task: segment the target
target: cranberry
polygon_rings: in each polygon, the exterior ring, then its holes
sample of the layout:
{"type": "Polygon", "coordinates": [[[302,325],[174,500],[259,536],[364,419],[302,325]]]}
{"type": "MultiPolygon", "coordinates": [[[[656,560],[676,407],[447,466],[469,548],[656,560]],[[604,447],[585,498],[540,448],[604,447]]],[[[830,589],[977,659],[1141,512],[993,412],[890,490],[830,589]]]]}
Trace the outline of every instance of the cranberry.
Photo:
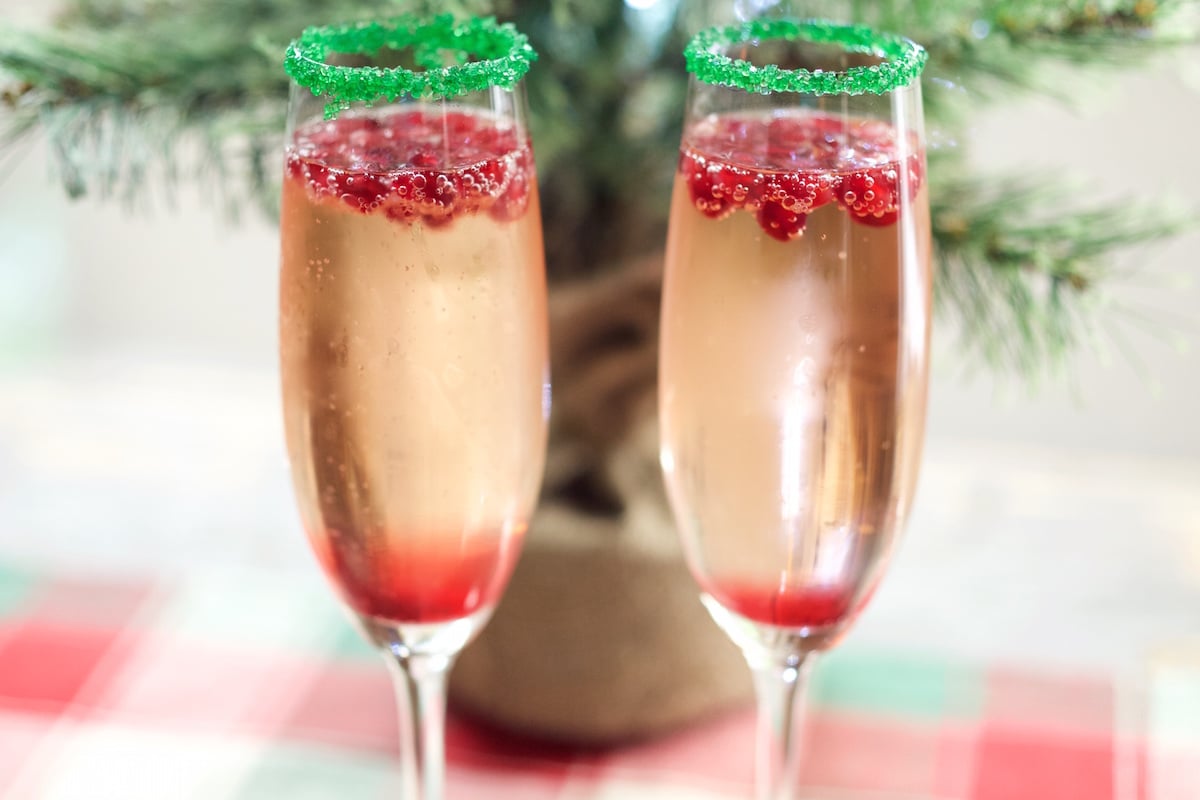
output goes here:
{"type": "Polygon", "coordinates": [[[315,163],[311,161],[305,161],[302,168],[308,183],[317,196],[333,193],[336,189],[336,177],[328,167],[321,163],[315,163]]]}
{"type": "Polygon", "coordinates": [[[443,215],[451,212],[460,193],[461,184],[459,176],[453,172],[448,172],[430,170],[419,173],[425,177],[424,196],[424,206],[436,214],[443,215]]]}
{"type": "Polygon", "coordinates": [[[896,195],[897,181],[896,166],[888,165],[883,167],[856,171],[844,177],[838,190],[838,202],[851,213],[853,217],[861,221],[871,217],[881,221],[887,213],[896,211],[896,195]]]}
{"type": "Polygon", "coordinates": [[[480,195],[498,196],[505,187],[510,173],[508,161],[502,158],[492,158],[484,161],[473,170],[480,195]]]}
{"type": "Polygon", "coordinates": [[[345,117],[315,124],[298,132],[286,166],[289,177],[305,182],[314,197],[332,196],[360,213],[382,212],[390,219],[403,223],[420,219],[435,227],[449,224],[457,214],[489,211],[498,219],[514,219],[527,208],[533,162],[527,146],[519,146],[516,128],[495,126],[485,118],[470,112],[427,113],[424,109],[411,109],[381,117],[345,117]]]}
{"type": "Polygon", "coordinates": [[[384,171],[395,168],[405,162],[402,151],[394,145],[383,142],[364,149],[361,158],[361,166],[367,170],[378,171],[384,171]]]}
{"type": "Polygon", "coordinates": [[[778,201],[770,200],[763,203],[757,214],[757,220],[764,231],[772,237],[780,241],[786,242],[801,235],[806,223],[806,214],[786,207],[778,201]]]}
{"type": "Polygon", "coordinates": [[[688,185],[691,198],[696,208],[709,218],[720,219],[731,213],[736,205],[734,187],[722,174],[723,166],[718,163],[708,163],[697,158],[688,185]]]}
{"type": "Polygon", "coordinates": [[[390,192],[390,186],[376,174],[361,172],[342,172],[337,175],[336,185],[334,191],[339,194],[342,200],[363,213],[369,213],[379,207],[383,200],[390,192]]]}
{"type": "Polygon", "coordinates": [[[768,184],[765,194],[765,198],[779,203],[786,208],[807,214],[835,199],[836,178],[828,173],[816,172],[789,172],[774,175],[768,184]]]}
{"type": "Polygon", "coordinates": [[[450,111],[442,115],[441,121],[444,128],[452,137],[462,138],[462,135],[475,130],[477,126],[476,117],[471,114],[459,111],[450,111]]]}
{"type": "Polygon", "coordinates": [[[899,216],[901,201],[915,195],[925,180],[924,157],[918,152],[901,161],[895,160],[899,142],[896,130],[886,122],[810,113],[766,117],[749,114],[708,117],[689,130],[678,168],[696,208],[710,218],[720,219],[741,209],[754,212],[766,231],[777,238],[792,238],[802,229],[804,216],[833,201],[854,220],[872,226],[892,225],[899,216]],[[847,157],[859,166],[843,173],[847,157]],[[901,198],[902,185],[909,197],[901,198]]]}
{"type": "Polygon", "coordinates": [[[432,150],[426,149],[419,149],[409,157],[408,163],[415,167],[432,168],[439,166],[440,161],[437,155],[432,150]]]}
{"type": "Polygon", "coordinates": [[[504,221],[519,218],[525,211],[528,201],[528,173],[524,170],[518,169],[510,176],[507,187],[503,193],[499,195],[489,211],[493,218],[504,221]]]}
{"type": "Polygon", "coordinates": [[[877,215],[852,215],[852,219],[861,224],[873,227],[886,227],[895,223],[899,216],[898,210],[894,209],[892,210],[883,212],[877,215]]]}
{"type": "Polygon", "coordinates": [[[766,149],[769,163],[778,168],[800,167],[812,169],[832,167],[836,163],[841,142],[845,137],[844,122],[839,118],[802,116],[783,116],[771,120],[766,127],[767,138],[766,149]]]}

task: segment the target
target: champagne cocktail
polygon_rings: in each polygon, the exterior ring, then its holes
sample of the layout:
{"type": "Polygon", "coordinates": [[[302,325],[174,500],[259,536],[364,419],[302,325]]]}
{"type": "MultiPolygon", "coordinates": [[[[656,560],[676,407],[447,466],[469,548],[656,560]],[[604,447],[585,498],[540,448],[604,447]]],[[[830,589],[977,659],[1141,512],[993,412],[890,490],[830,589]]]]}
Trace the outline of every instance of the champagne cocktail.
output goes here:
{"type": "Polygon", "coordinates": [[[919,83],[923,51],[907,40],[829,23],[779,19],[702,32],[688,48],[691,90],[672,202],[664,284],[660,370],[661,462],[688,560],[714,618],[744,650],[756,677],[760,701],[759,799],[790,798],[798,764],[796,710],[811,654],[834,644],[875,590],[913,498],[923,433],[930,309],[930,232],[919,83]]]}
{"type": "Polygon", "coordinates": [[[303,525],[321,565],[372,641],[384,650],[398,677],[407,797],[436,800],[442,793],[442,726],[445,675],[457,653],[483,625],[508,581],[535,503],[542,473],[549,399],[545,273],[535,173],[519,81],[531,55],[520,33],[490,20],[404,20],[306,31],[289,52],[288,70],[294,79],[281,209],[280,340],[286,438],[303,525]],[[351,53],[376,57],[384,49],[412,49],[422,68],[333,66],[330,54],[351,53]]]}

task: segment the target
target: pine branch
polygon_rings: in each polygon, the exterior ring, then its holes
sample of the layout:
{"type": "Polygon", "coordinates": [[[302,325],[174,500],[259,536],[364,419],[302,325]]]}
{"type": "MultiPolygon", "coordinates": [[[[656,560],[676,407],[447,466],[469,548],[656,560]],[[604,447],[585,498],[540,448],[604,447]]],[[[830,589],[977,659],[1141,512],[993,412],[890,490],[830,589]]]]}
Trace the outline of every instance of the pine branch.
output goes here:
{"type": "MultiPolygon", "coordinates": [[[[661,244],[685,88],[680,33],[665,20],[633,14],[617,0],[477,0],[396,2],[387,10],[364,0],[72,0],[54,30],[21,34],[0,25],[0,71],[13,81],[0,89],[0,156],[12,154],[35,131],[48,138],[63,185],[73,196],[89,192],[149,206],[147,189],[193,184],[234,212],[249,202],[272,214],[278,193],[279,150],[288,83],[280,67],[284,46],[304,25],[405,11],[495,12],[515,19],[543,56],[527,80],[544,202],[548,260],[558,278],[592,271],[661,244]]],[[[1111,260],[1122,248],[1176,234],[1186,222],[1144,209],[1102,209],[1063,213],[1060,199],[1045,187],[971,176],[961,150],[931,154],[940,310],[963,329],[966,351],[995,369],[1029,374],[1056,366],[1092,333],[1095,288],[1108,280],[1111,260]]],[[[848,0],[849,17],[911,33],[930,49],[925,98],[932,126],[951,137],[978,104],[1033,91],[1065,99],[1080,77],[1134,64],[1196,39],[1197,4],[1192,0],[848,0]]],[[[813,11],[829,14],[824,0],[813,11]]]]}
{"type": "Polygon", "coordinates": [[[1073,104],[1081,78],[1101,76],[1147,63],[1152,59],[1200,42],[1200,6],[1192,0],[961,0],[909,0],[905,2],[855,2],[856,19],[883,28],[904,31],[922,43],[931,52],[924,82],[927,115],[942,124],[960,123],[980,103],[1006,99],[1024,93],[1042,94],[1068,104],[1073,104]]]}
{"type": "MultiPolygon", "coordinates": [[[[257,164],[239,165],[238,145],[226,135],[233,131],[253,139],[281,126],[283,116],[264,107],[261,98],[264,88],[279,84],[265,54],[238,46],[245,40],[223,38],[224,25],[199,32],[195,37],[182,37],[181,32],[147,17],[145,26],[119,25],[99,36],[71,28],[35,34],[0,30],[0,65],[21,82],[7,99],[11,112],[0,132],[0,143],[5,143],[33,127],[41,127],[49,140],[63,186],[74,197],[93,190],[103,197],[118,196],[134,202],[142,199],[148,178],[156,174],[169,189],[183,172],[188,178],[249,176],[252,188],[257,164]],[[255,125],[256,114],[266,117],[255,125]]],[[[227,203],[244,196],[247,186],[216,180],[227,203]]],[[[242,152],[256,152],[253,143],[242,152]]],[[[257,188],[264,198],[270,190],[257,188]]]]}
{"type": "MultiPolygon", "coordinates": [[[[148,181],[170,193],[181,179],[199,185],[205,195],[220,199],[229,213],[237,214],[248,202],[272,215],[277,201],[278,142],[283,126],[288,81],[280,68],[285,47],[307,23],[377,16],[379,9],[357,0],[215,0],[187,3],[176,0],[75,0],[53,31],[27,32],[0,27],[0,69],[18,81],[1,96],[10,113],[0,121],[0,148],[10,148],[33,129],[41,129],[49,139],[60,179],[67,193],[76,198],[90,192],[144,206],[148,181]]],[[[480,12],[492,4],[474,0],[448,4],[429,1],[395,6],[420,11],[451,6],[464,13],[480,12]]]]}
{"type": "Polygon", "coordinates": [[[1002,179],[980,182],[978,177],[940,179],[935,173],[932,211],[937,247],[936,270],[937,304],[958,322],[964,363],[981,363],[996,371],[1012,371],[1030,378],[1056,371],[1080,345],[1096,337],[1097,288],[1112,277],[1114,252],[1158,241],[1197,227],[1200,217],[1165,208],[1114,206],[1071,210],[1066,192],[1058,184],[1002,179]]]}

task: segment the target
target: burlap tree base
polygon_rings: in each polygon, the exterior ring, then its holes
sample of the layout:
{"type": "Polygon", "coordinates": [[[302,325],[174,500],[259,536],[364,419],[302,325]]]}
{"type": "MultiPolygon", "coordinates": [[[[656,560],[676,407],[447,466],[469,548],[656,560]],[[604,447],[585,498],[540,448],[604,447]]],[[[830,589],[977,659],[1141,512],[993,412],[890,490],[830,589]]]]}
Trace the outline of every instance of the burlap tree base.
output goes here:
{"type": "Polygon", "coordinates": [[[452,704],[491,723],[535,736],[588,744],[606,744],[661,734],[722,709],[748,701],[752,688],[743,658],[700,606],[696,584],[688,573],[666,502],[658,465],[655,397],[660,261],[656,257],[593,282],[554,291],[551,310],[552,369],[555,399],[544,496],[512,581],[491,622],[462,655],[449,682],[452,704]]]}

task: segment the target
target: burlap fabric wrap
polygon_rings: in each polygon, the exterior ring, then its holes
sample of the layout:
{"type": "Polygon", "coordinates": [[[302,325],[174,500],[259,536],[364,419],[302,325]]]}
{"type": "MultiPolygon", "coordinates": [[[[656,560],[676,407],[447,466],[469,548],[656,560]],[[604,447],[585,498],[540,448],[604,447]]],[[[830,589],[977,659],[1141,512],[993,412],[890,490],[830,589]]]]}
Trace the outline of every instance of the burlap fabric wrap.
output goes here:
{"type": "Polygon", "coordinates": [[[688,573],[667,506],[657,460],[656,393],[657,333],[662,257],[656,257],[589,281],[554,290],[551,299],[551,361],[554,397],[546,478],[541,502],[510,585],[488,626],[461,656],[450,680],[451,704],[496,725],[538,737],[578,743],[607,744],[661,734],[750,698],[750,680],[741,656],[700,606],[697,587],[688,573]]]}

